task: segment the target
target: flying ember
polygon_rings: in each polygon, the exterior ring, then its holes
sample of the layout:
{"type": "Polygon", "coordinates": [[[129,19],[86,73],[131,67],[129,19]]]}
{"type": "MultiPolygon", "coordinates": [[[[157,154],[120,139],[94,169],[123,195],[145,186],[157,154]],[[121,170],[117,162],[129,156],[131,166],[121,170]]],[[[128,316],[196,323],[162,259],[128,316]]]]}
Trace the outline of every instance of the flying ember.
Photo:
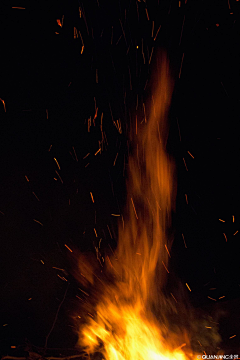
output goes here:
{"type": "Polygon", "coordinates": [[[155,74],[154,82],[155,88],[153,93],[151,110],[148,118],[140,124],[134,124],[130,137],[133,145],[133,149],[129,159],[127,186],[127,197],[124,221],[124,225],[119,226],[119,234],[118,245],[114,255],[105,257],[103,276],[97,269],[97,265],[92,265],[82,254],[79,261],[79,270],[83,284],[91,285],[94,290],[93,300],[85,306],[85,312],[88,313],[78,332],[79,339],[78,343],[89,354],[99,351],[106,360],[145,360],[184,359],[192,354],[185,335],[179,336],[171,334],[164,321],[165,314],[161,314],[161,319],[156,315],[158,307],[162,309],[167,300],[162,290],[166,277],[169,272],[168,263],[170,245],[168,240],[171,221],[171,213],[174,208],[176,187],[174,180],[174,163],[166,152],[167,134],[167,126],[166,122],[172,94],[173,86],[166,56],[162,55],[159,73],[155,74]]]}

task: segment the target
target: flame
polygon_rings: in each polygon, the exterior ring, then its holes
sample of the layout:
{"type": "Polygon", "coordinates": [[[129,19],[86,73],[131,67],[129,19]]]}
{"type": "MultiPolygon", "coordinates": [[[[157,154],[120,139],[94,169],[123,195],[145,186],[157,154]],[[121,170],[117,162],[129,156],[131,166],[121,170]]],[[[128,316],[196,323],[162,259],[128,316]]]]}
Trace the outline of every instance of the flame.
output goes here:
{"type": "Polygon", "coordinates": [[[174,195],[176,187],[174,181],[174,165],[166,151],[167,131],[166,120],[171,100],[172,90],[172,85],[167,58],[162,56],[159,74],[155,79],[156,89],[152,98],[152,104],[149,118],[145,123],[135,127],[131,134],[134,150],[129,159],[129,168],[127,184],[127,200],[124,225],[119,226],[119,237],[118,246],[114,255],[106,258],[104,279],[99,277],[96,272],[96,268],[90,266],[82,254],[79,267],[84,281],[92,284],[96,292],[96,299],[92,305],[88,304],[88,318],[79,330],[79,344],[90,354],[96,351],[100,351],[106,360],[143,360],[186,359],[183,349],[187,348],[185,341],[181,346],[181,340],[171,336],[163,321],[156,318],[153,309],[166,301],[163,294],[160,290],[164,284],[168,269],[168,260],[169,254],[168,235],[171,223],[171,215],[174,205],[174,195]]]}

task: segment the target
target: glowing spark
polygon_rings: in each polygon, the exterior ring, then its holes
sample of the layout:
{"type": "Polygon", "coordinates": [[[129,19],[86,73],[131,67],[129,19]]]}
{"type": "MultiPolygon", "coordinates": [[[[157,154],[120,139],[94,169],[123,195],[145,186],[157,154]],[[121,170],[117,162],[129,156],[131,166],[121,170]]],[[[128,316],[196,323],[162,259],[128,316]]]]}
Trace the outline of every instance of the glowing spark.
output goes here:
{"type": "Polygon", "coordinates": [[[218,298],[220,299],[225,298],[225,296],[221,296],[221,297],[218,298]]]}
{"type": "Polygon", "coordinates": [[[220,222],[225,222],[225,220],[219,219],[220,222]]]}
{"type": "Polygon", "coordinates": [[[12,9],[25,9],[27,8],[21,7],[12,7],[12,9]]]}
{"type": "Polygon", "coordinates": [[[191,292],[191,289],[187,283],[186,284],[186,285],[189,291],[191,292]]]}
{"type": "Polygon", "coordinates": [[[27,181],[28,183],[29,181],[29,180],[27,176],[25,174],[25,177],[27,181]]]}
{"type": "Polygon", "coordinates": [[[236,235],[239,231],[238,230],[232,235],[236,235]]]}
{"type": "Polygon", "coordinates": [[[179,76],[179,80],[181,76],[183,62],[184,58],[184,53],[183,53],[180,67],[179,76]]]}
{"type": "Polygon", "coordinates": [[[132,197],[131,200],[134,211],[136,218],[137,220],[138,218],[137,214],[134,203],[132,197]]]}
{"type": "Polygon", "coordinates": [[[93,228],[94,230],[95,236],[98,237],[97,232],[95,228],[93,228]]]}
{"type": "Polygon", "coordinates": [[[113,216],[118,217],[122,215],[119,214],[110,214],[113,216]]]}
{"type": "Polygon", "coordinates": [[[78,163],[78,160],[76,152],[74,147],[72,147],[73,149],[76,160],[78,163]]]}
{"type": "Polygon", "coordinates": [[[0,98],[1,103],[2,102],[4,109],[5,113],[6,112],[6,108],[5,101],[4,100],[0,98]]]}
{"type": "Polygon", "coordinates": [[[117,152],[113,165],[114,166],[115,166],[118,156],[119,153],[117,152]]]}
{"type": "Polygon", "coordinates": [[[176,303],[177,303],[177,301],[173,294],[171,292],[170,294],[176,303]]]}
{"type": "Polygon", "coordinates": [[[73,252],[73,250],[65,244],[63,245],[71,252],[73,252]]]}
{"type": "Polygon", "coordinates": [[[35,219],[32,220],[34,221],[42,226],[44,225],[39,221],[35,219]]]}
{"type": "Polygon", "coordinates": [[[232,215],[233,223],[235,222],[235,218],[234,215],[232,215]]]}
{"type": "Polygon", "coordinates": [[[164,262],[162,260],[162,263],[164,267],[167,272],[168,274],[169,272],[169,271],[166,266],[164,262]]]}
{"type": "Polygon", "coordinates": [[[170,258],[171,258],[171,256],[166,244],[165,243],[165,248],[170,258]]]}
{"type": "Polygon", "coordinates": [[[112,240],[113,238],[108,224],[107,226],[109,233],[110,236],[112,240]]]}
{"type": "Polygon", "coordinates": [[[94,204],[94,198],[92,192],[90,192],[91,199],[94,204]]]}
{"type": "Polygon", "coordinates": [[[205,328],[211,329],[213,327],[205,326],[205,328]]]}
{"type": "Polygon", "coordinates": [[[235,337],[236,337],[236,335],[232,335],[232,336],[228,338],[231,339],[235,337]]]}
{"type": "Polygon", "coordinates": [[[42,260],[39,261],[43,264],[44,264],[44,261],[42,260]]]}
{"type": "Polygon", "coordinates": [[[148,11],[146,7],[145,9],[148,22],[150,20],[149,17],[148,11]]]}
{"type": "Polygon", "coordinates": [[[36,194],[33,192],[32,193],[36,198],[39,202],[40,201],[36,194]]]}
{"type": "Polygon", "coordinates": [[[188,204],[188,198],[186,193],[185,195],[185,199],[187,204],[188,204]]]}
{"type": "Polygon", "coordinates": [[[186,249],[187,247],[184,236],[182,233],[182,236],[184,243],[186,249]]]}
{"type": "Polygon", "coordinates": [[[51,144],[48,150],[50,153],[50,151],[52,147],[52,146],[51,144]]]}
{"type": "Polygon", "coordinates": [[[188,170],[185,159],[183,157],[184,166],[185,164],[186,171],[188,171],[188,170]]]}
{"type": "Polygon", "coordinates": [[[78,37],[78,32],[76,27],[74,27],[74,39],[77,39],[78,37]]]}
{"type": "Polygon", "coordinates": [[[62,27],[62,24],[60,19],[58,19],[56,20],[58,25],[61,27],[62,27]]]}
{"type": "Polygon", "coordinates": [[[208,298],[214,301],[218,301],[217,300],[211,297],[207,296],[208,298]]]}
{"type": "Polygon", "coordinates": [[[56,158],[54,158],[55,161],[59,170],[61,170],[60,166],[56,158]]]}
{"type": "Polygon", "coordinates": [[[190,152],[189,150],[188,153],[194,160],[194,157],[190,152]]]}
{"type": "Polygon", "coordinates": [[[65,277],[61,276],[58,274],[56,275],[62,280],[67,282],[67,279],[65,277]]]}
{"type": "Polygon", "coordinates": [[[160,27],[158,29],[156,34],[154,38],[154,41],[156,41],[156,39],[161,28],[161,24],[160,27]]]}
{"type": "Polygon", "coordinates": [[[94,154],[95,156],[100,152],[101,152],[102,149],[100,147],[97,152],[94,154]]]}
{"type": "Polygon", "coordinates": [[[225,233],[223,233],[224,237],[227,243],[227,237],[225,233]]]}
{"type": "Polygon", "coordinates": [[[33,298],[29,298],[28,301],[31,301],[32,299],[33,298]]]}
{"type": "Polygon", "coordinates": [[[87,296],[89,296],[89,294],[81,289],[82,288],[77,288],[87,296]]]}
{"type": "Polygon", "coordinates": [[[63,181],[59,173],[55,170],[55,172],[60,180],[63,185],[63,181]]]}

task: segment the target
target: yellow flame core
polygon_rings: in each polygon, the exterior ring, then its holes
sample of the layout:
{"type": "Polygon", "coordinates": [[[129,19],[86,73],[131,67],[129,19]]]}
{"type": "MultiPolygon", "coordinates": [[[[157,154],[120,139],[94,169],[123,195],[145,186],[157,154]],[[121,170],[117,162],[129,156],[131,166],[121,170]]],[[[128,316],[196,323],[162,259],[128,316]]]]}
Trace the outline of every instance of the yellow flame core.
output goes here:
{"type": "MultiPolygon", "coordinates": [[[[172,86],[169,74],[167,59],[162,59],[160,73],[156,80],[157,88],[152,99],[151,112],[148,121],[132,133],[135,151],[130,155],[127,188],[127,202],[124,226],[119,227],[119,237],[118,246],[114,256],[105,261],[106,273],[111,276],[111,281],[102,282],[101,289],[97,295],[98,299],[94,309],[91,309],[92,315],[79,330],[79,344],[85,348],[88,353],[92,353],[97,350],[101,352],[106,360],[147,360],[184,359],[185,355],[180,348],[176,350],[181,343],[166,339],[164,327],[155,317],[151,309],[152,304],[159,301],[159,289],[163,285],[167,270],[168,259],[167,234],[170,224],[171,212],[174,205],[174,197],[173,190],[174,166],[166,152],[166,145],[167,135],[166,120],[172,93],[172,86]]],[[[89,275],[90,282],[94,282],[93,277],[89,275]]]]}

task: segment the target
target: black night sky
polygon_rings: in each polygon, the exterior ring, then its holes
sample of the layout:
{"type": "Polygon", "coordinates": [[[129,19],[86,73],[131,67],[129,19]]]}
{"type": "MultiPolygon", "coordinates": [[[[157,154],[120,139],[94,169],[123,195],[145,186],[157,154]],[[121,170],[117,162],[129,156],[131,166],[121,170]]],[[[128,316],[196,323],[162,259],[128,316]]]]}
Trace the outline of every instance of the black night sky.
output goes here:
{"type": "Polygon", "coordinates": [[[77,304],[78,285],[71,272],[72,256],[65,244],[74,251],[93,251],[95,240],[94,227],[105,245],[116,246],[118,217],[110,214],[122,214],[124,206],[128,145],[127,135],[131,122],[138,116],[140,122],[143,117],[143,103],[148,104],[149,82],[157,49],[162,48],[167,51],[175,84],[169,119],[170,128],[168,148],[176,163],[178,187],[176,209],[173,219],[174,238],[171,263],[172,270],[184,285],[188,283],[192,290],[188,295],[194,307],[207,309],[210,313],[223,309],[226,313],[219,328],[225,348],[231,351],[238,349],[240,333],[240,276],[239,253],[240,231],[239,150],[240,143],[239,122],[239,76],[240,2],[236,0],[141,0],[25,1],[1,1],[0,10],[1,43],[0,112],[0,176],[1,298],[0,346],[4,354],[19,355],[30,344],[43,349],[60,303],[64,299],[54,327],[48,338],[47,348],[68,349],[76,354],[72,316],[77,304]],[[121,121],[122,131],[117,131],[117,119],[121,121]]]}

